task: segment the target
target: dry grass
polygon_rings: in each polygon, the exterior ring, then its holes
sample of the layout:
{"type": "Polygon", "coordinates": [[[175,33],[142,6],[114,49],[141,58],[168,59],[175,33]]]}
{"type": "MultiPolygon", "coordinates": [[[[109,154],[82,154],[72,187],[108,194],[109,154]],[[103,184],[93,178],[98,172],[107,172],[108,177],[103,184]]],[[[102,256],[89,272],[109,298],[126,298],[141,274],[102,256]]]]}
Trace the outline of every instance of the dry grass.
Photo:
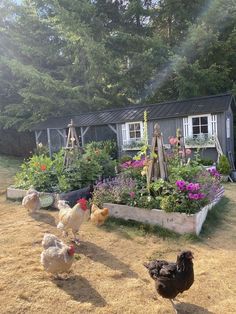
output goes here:
{"type": "Polygon", "coordinates": [[[0,305],[0,313],[9,314],[28,313],[32,314],[87,313],[107,313],[164,314],[173,313],[173,309],[167,300],[162,299],[156,295],[153,282],[149,277],[142,263],[153,257],[159,257],[173,260],[180,249],[189,248],[195,253],[195,282],[191,289],[180,296],[179,313],[220,313],[235,313],[236,305],[235,295],[236,291],[235,261],[236,241],[236,215],[235,211],[236,193],[234,185],[228,185],[226,194],[230,201],[226,204],[222,203],[215,217],[210,217],[210,220],[217,219],[218,223],[216,227],[209,221],[204,237],[196,241],[191,241],[183,237],[178,238],[170,237],[164,239],[159,236],[141,231],[138,227],[120,226],[114,223],[105,227],[98,228],[88,223],[84,224],[80,234],[82,242],[78,249],[81,259],[76,262],[73,267],[71,278],[66,281],[52,280],[48,274],[44,272],[39,262],[41,250],[41,242],[44,232],[50,232],[61,235],[55,227],[57,212],[42,210],[33,217],[28,215],[20,204],[6,201],[4,194],[0,198],[0,305]]]}

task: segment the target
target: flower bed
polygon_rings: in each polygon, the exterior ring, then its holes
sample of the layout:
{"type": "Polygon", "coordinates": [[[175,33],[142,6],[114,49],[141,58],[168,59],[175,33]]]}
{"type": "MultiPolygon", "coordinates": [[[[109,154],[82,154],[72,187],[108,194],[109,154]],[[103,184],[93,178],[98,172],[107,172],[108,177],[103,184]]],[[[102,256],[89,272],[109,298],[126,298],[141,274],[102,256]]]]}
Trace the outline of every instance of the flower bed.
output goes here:
{"type": "Polygon", "coordinates": [[[168,213],[163,210],[159,209],[153,209],[149,210],[147,209],[118,204],[106,203],[102,204],[106,207],[109,208],[110,216],[117,218],[121,218],[127,220],[134,220],[140,222],[147,223],[153,225],[158,225],[162,227],[173,231],[182,234],[189,233],[199,235],[209,210],[219,202],[222,197],[224,193],[224,189],[222,186],[217,192],[215,200],[211,203],[203,207],[200,211],[195,214],[189,214],[176,212],[168,213]]]}

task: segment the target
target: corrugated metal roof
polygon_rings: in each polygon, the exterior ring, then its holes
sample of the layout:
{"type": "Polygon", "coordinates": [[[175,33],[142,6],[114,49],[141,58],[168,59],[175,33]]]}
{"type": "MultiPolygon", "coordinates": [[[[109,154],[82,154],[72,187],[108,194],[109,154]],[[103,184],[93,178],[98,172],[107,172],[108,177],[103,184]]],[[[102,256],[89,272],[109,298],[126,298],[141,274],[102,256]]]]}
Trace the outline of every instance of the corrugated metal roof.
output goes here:
{"type": "Polygon", "coordinates": [[[48,128],[66,128],[71,119],[73,119],[75,125],[79,127],[82,126],[86,126],[110,124],[122,123],[136,121],[143,121],[143,114],[145,110],[148,112],[148,120],[156,120],[168,118],[181,117],[189,115],[223,112],[227,110],[233,98],[232,94],[227,93],[213,96],[200,97],[177,101],[171,101],[163,103],[148,105],[130,106],[121,108],[83,113],[79,115],[55,118],[50,118],[46,121],[40,123],[33,128],[33,130],[42,130],[48,128]]]}

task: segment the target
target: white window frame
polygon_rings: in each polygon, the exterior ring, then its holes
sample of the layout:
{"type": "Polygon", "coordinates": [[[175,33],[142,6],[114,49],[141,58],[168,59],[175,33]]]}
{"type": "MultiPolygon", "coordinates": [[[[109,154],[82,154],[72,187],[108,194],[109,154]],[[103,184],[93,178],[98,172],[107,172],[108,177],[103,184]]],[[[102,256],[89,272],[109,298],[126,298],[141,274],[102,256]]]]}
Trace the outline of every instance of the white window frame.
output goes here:
{"type": "MultiPolygon", "coordinates": [[[[195,118],[207,117],[208,119],[208,135],[211,136],[217,136],[217,115],[215,114],[203,114],[199,115],[198,114],[189,116],[183,118],[183,131],[184,139],[188,138],[189,137],[193,137],[193,130],[192,119],[195,118]]],[[[216,145],[210,144],[209,143],[208,147],[213,147],[216,145]]],[[[186,147],[191,147],[188,145],[186,145],[186,147]]]]}
{"type": "Polygon", "coordinates": [[[124,124],[122,124],[122,143],[124,146],[127,145],[133,141],[137,141],[138,142],[143,140],[144,133],[144,129],[143,122],[141,121],[135,121],[133,122],[128,122],[124,124]],[[139,123],[140,125],[140,132],[141,136],[140,139],[135,140],[135,139],[130,138],[130,135],[129,126],[133,124],[137,124],[139,123]]]}

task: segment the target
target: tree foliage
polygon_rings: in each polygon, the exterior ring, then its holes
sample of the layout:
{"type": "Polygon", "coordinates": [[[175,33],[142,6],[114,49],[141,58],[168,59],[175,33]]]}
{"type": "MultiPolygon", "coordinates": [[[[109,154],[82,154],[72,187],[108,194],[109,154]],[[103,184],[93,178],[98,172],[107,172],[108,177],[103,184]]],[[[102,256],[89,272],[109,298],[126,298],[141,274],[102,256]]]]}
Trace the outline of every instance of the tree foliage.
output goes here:
{"type": "Polygon", "coordinates": [[[0,5],[0,124],[5,127],[29,128],[36,123],[50,116],[58,116],[90,110],[154,102],[220,93],[231,90],[236,93],[235,73],[236,65],[236,9],[234,0],[198,0],[194,1],[184,0],[72,0],[24,0],[19,4],[12,0],[1,0],[0,5]]]}

